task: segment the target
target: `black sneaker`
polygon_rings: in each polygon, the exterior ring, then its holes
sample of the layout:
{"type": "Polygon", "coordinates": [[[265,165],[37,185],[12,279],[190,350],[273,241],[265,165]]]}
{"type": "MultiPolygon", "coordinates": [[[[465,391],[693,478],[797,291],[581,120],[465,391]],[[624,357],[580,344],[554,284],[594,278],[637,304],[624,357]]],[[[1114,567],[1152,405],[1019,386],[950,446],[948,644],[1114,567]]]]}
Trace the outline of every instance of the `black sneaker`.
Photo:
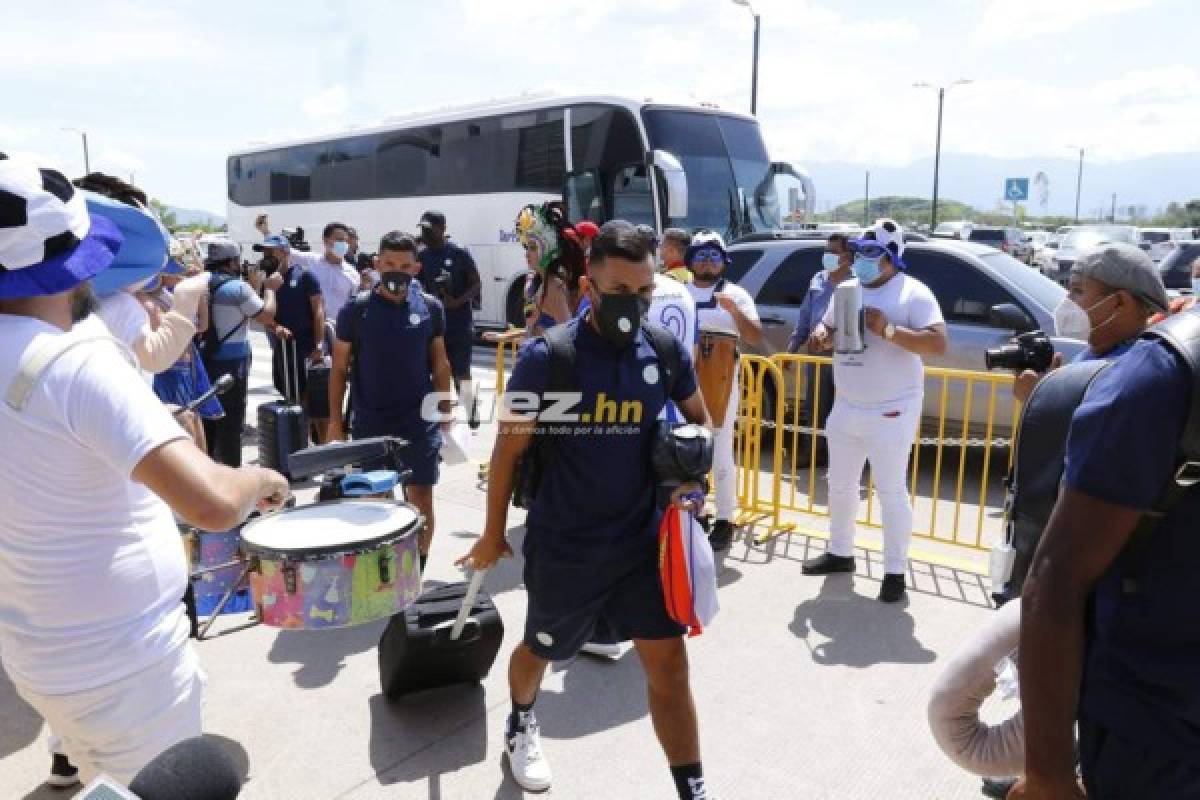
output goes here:
{"type": "Polygon", "coordinates": [[[45,782],[48,786],[56,788],[69,788],[80,784],[78,769],[72,765],[65,754],[54,753],[50,775],[45,782]]]}
{"type": "Polygon", "coordinates": [[[999,800],[1005,800],[1012,788],[1017,783],[1016,779],[999,779],[983,778],[982,794],[987,797],[999,800]]]}
{"type": "Polygon", "coordinates": [[[885,574],[878,597],[880,602],[889,603],[894,603],[898,602],[904,598],[906,594],[905,576],[902,574],[885,574]]]}
{"type": "Polygon", "coordinates": [[[713,526],[713,529],[708,538],[714,552],[718,552],[728,550],[731,545],[733,537],[733,528],[732,523],[728,520],[718,519],[713,526]]]}
{"type": "Polygon", "coordinates": [[[825,575],[839,573],[853,573],[856,568],[854,556],[844,557],[835,555],[827,552],[818,557],[805,561],[802,567],[803,575],[825,575]]]}

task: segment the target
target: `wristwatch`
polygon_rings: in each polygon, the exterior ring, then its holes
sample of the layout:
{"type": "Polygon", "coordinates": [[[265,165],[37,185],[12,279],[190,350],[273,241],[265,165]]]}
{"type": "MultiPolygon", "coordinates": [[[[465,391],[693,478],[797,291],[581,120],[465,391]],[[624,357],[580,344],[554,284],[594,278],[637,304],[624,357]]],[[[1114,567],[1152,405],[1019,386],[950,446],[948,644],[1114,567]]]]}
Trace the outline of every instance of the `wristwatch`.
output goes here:
{"type": "Polygon", "coordinates": [[[894,323],[888,322],[884,329],[884,338],[888,340],[892,340],[896,333],[896,327],[894,323]]]}

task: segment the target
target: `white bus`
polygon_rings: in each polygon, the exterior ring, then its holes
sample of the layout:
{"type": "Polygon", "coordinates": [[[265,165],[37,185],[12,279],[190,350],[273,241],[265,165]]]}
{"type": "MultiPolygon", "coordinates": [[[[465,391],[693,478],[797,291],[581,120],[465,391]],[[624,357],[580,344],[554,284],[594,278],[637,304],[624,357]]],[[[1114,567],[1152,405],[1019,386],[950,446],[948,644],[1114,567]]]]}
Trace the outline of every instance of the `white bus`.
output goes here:
{"type": "Polygon", "coordinates": [[[565,96],[546,94],[388,119],[383,125],[313,139],[253,147],[228,156],[228,233],[243,246],[261,239],[253,224],[257,215],[267,212],[273,231],[301,226],[315,247],[325,224],[336,220],[357,227],[363,251],[372,252],[381,235],[393,229],[415,231],[421,212],[432,208],[446,213],[451,239],[470,250],[477,263],[484,287],[475,314],[480,328],[521,324],[524,257],[514,234],[515,215],[523,205],[557,199],[566,201],[572,221],[623,219],[655,227],[711,228],[733,239],[751,232],[780,228],[783,214],[811,216],[815,201],[812,183],[806,173],[788,164],[770,162],[756,119],[707,105],[658,103],[611,96],[565,96]]]}

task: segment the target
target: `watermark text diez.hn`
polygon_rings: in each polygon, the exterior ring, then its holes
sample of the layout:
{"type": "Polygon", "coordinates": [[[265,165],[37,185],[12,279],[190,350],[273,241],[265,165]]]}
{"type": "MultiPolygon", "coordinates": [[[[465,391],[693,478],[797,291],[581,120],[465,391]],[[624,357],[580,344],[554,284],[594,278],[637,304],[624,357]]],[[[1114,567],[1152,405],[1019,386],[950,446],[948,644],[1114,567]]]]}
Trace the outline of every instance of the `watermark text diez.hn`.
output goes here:
{"type": "MultiPolygon", "coordinates": [[[[606,392],[599,392],[590,408],[581,411],[584,397],[581,392],[535,392],[507,391],[499,403],[494,390],[480,389],[476,396],[476,417],[482,422],[490,422],[496,419],[513,422],[536,420],[545,426],[548,433],[589,432],[600,429],[610,433],[624,432],[620,426],[627,426],[630,433],[636,432],[642,421],[644,409],[641,400],[619,400],[610,398],[606,392]],[[583,426],[610,426],[584,430],[583,426]]],[[[454,392],[432,392],[424,398],[421,411],[423,420],[440,423],[452,419],[465,420],[468,415],[466,408],[455,406],[453,412],[441,412],[440,407],[456,402],[457,396],[454,392]]]]}

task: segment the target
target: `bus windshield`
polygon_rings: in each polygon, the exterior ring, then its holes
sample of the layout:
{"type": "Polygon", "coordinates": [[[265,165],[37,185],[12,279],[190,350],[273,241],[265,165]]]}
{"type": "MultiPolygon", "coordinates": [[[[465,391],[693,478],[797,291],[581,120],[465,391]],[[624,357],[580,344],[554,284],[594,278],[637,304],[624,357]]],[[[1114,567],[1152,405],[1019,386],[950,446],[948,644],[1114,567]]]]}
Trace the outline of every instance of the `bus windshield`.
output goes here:
{"type": "Polygon", "coordinates": [[[647,109],[643,112],[650,148],[667,150],[681,161],[688,180],[688,217],[670,219],[670,225],[689,229],[706,228],[722,233],[730,240],[757,230],[775,230],[781,227],[780,204],[767,152],[757,122],[750,120],[701,111],[666,110],[647,109]]]}

